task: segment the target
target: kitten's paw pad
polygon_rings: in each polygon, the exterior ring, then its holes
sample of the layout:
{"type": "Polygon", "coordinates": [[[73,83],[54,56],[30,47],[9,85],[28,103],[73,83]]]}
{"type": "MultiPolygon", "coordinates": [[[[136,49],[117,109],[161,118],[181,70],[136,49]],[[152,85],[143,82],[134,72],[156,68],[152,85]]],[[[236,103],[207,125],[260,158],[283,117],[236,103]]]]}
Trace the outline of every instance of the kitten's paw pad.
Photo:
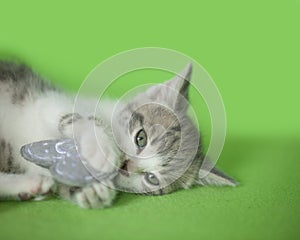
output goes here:
{"type": "Polygon", "coordinates": [[[39,182],[36,186],[32,188],[31,193],[35,195],[41,195],[46,194],[50,192],[51,188],[54,183],[53,179],[51,177],[41,176],[39,180],[39,182]]]}
{"type": "Polygon", "coordinates": [[[110,206],[115,197],[116,193],[111,182],[106,182],[104,183],[94,183],[91,185],[87,187],[82,188],[76,191],[74,195],[75,201],[80,207],[85,208],[102,208],[110,206]]]}
{"type": "Polygon", "coordinates": [[[19,199],[19,200],[23,201],[32,199],[37,197],[39,199],[41,195],[47,195],[51,190],[52,185],[53,187],[54,182],[52,178],[51,177],[41,176],[30,176],[23,180],[21,184],[19,185],[20,189],[19,193],[17,194],[19,199]]]}
{"type": "Polygon", "coordinates": [[[34,197],[30,194],[28,193],[20,193],[19,192],[18,197],[20,201],[25,201],[30,200],[34,197]]]}

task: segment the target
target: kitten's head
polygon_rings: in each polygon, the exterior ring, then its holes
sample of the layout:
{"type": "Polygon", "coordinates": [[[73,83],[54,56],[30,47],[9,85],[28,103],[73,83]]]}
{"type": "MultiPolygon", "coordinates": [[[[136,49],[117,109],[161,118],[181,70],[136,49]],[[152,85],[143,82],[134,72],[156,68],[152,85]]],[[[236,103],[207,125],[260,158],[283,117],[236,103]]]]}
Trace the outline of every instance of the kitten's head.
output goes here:
{"type": "Polygon", "coordinates": [[[214,168],[209,172],[205,178],[199,179],[199,170],[201,166],[203,158],[201,148],[200,135],[196,127],[187,114],[189,82],[192,68],[189,64],[181,73],[163,84],[155,85],[134,98],[124,106],[116,110],[117,116],[113,121],[113,131],[116,141],[123,153],[122,166],[118,175],[115,179],[115,184],[119,189],[131,192],[150,194],[161,194],[168,193],[181,188],[188,188],[195,184],[235,185],[235,182],[231,178],[214,168]]]}

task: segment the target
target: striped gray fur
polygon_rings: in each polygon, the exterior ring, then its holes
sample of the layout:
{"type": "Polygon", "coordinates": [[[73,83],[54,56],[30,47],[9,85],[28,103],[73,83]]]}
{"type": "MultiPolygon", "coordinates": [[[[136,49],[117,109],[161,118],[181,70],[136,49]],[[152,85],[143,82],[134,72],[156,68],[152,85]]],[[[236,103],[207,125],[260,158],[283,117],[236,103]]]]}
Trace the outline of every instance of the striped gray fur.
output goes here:
{"type": "Polygon", "coordinates": [[[13,153],[13,149],[11,144],[3,139],[1,139],[0,142],[0,172],[7,173],[19,173],[23,172],[19,165],[15,163],[13,153]]]}
{"type": "Polygon", "coordinates": [[[65,128],[70,125],[71,125],[79,120],[83,119],[83,117],[78,113],[70,113],[63,115],[60,119],[58,125],[58,129],[61,134],[64,134],[65,128]]]}
{"type": "Polygon", "coordinates": [[[44,94],[47,91],[57,91],[57,89],[51,84],[43,79],[35,73],[28,67],[26,65],[13,62],[0,61],[0,88],[1,88],[6,86],[11,95],[11,102],[14,104],[20,104],[29,97],[33,98],[38,95],[44,94]]]}

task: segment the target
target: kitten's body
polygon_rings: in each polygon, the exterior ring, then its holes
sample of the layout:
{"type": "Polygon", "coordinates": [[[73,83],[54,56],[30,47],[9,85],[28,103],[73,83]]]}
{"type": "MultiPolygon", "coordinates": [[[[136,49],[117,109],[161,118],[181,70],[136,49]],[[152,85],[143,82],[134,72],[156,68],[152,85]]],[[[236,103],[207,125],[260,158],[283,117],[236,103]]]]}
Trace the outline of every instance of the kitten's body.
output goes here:
{"type": "MultiPolygon", "coordinates": [[[[220,177],[220,174],[212,174],[202,181],[197,178],[202,159],[199,141],[194,148],[196,154],[188,159],[184,151],[178,152],[180,136],[182,148],[186,148],[190,145],[182,145],[191,138],[195,141],[199,140],[199,135],[186,114],[186,104],[182,101],[171,99],[172,104],[178,102],[176,106],[167,106],[172,110],[177,113],[175,117],[167,110],[151,104],[147,101],[141,105],[141,99],[147,99],[144,95],[136,97],[133,101],[118,108],[118,118],[113,117],[112,112],[115,101],[102,101],[100,110],[97,114],[101,121],[94,118],[94,107],[97,100],[82,100],[76,110],[73,114],[73,98],[64,94],[51,85],[42,80],[27,67],[12,63],[0,62],[0,197],[8,199],[26,199],[47,193],[51,188],[58,193],[61,197],[69,199],[83,207],[89,207],[96,208],[110,205],[115,195],[113,188],[114,183],[109,180],[101,183],[97,182],[84,188],[76,188],[54,183],[48,171],[24,160],[20,155],[20,149],[22,145],[35,141],[65,137],[74,137],[78,140],[82,154],[96,170],[108,172],[118,168],[126,162],[126,174],[119,174],[114,182],[118,188],[141,193],[151,192],[155,194],[167,193],[178,188],[187,188],[198,182],[203,183],[217,182],[215,183],[233,185],[234,181],[226,176],[220,177]],[[149,136],[147,146],[136,151],[133,139],[138,129],[146,129],[149,136]],[[169,138],[165,138],[163,150],[160,143],[156,145],[154,140],[160,129],[151,129],[151,126],[162,124],[167,131],[169,138]],[[144,175],[149,172],[154,173],[159,180],[159,187],[144,182],[144,175]],[[103,151],[99,150],[95,133],[101,146],[103,151]],[[161,116],[155,119],[148,114],[161,116]],[[112,137],[112,131],[117,139],[114,141],[112,137]],[[114,129],[110,128],[112,120],[114,129]],[[147,161],[141,160],[143,158],[151,159],[147,161]],[[186,159],[176,162],[178,158],[186,159]],[[172,119],[165,122],[166,118],[172,119]],[[178,123],[173,126],[174,121],[178,123]],[[136,115],[140,117],[131,117],[136,115]]],[[[145,93],[151,100],[168,105],[169,99],[161,99],[167,89],[156,86],[159,90],[154,87],[145,93]]],[[[168,83],[177,83],[172,88],[178,88],[178,81],[187,82],[187,81],[177,79],[168,83]]],[[[187,86],[179,83],[179,93],[183,89],[187,93],[187,86]]],[[[190,72],[185,77],[189,78],[190,72]]],[[[173,98],[171,94],[168,98],[173,98]]]]}

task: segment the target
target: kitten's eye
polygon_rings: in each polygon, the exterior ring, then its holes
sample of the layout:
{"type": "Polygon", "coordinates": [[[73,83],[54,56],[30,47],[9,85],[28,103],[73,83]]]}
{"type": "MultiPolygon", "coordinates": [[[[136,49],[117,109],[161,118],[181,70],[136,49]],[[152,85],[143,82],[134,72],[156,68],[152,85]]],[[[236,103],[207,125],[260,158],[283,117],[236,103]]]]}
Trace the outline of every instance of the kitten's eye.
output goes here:
{"type": "Polygon", "coordinates": [[[135,141],[136,145],[140,148],[144,148],[146,146],[147,142],[147,137],[146,133],[144,129],[142,129],[136,134],[135,141]]]}
{"type": "Polygon", "coordinates": [[[147,182],[153,185],[159,185],[159,181],[157,177],[152,173],[145,173],[145,178],[147,182]]]}

